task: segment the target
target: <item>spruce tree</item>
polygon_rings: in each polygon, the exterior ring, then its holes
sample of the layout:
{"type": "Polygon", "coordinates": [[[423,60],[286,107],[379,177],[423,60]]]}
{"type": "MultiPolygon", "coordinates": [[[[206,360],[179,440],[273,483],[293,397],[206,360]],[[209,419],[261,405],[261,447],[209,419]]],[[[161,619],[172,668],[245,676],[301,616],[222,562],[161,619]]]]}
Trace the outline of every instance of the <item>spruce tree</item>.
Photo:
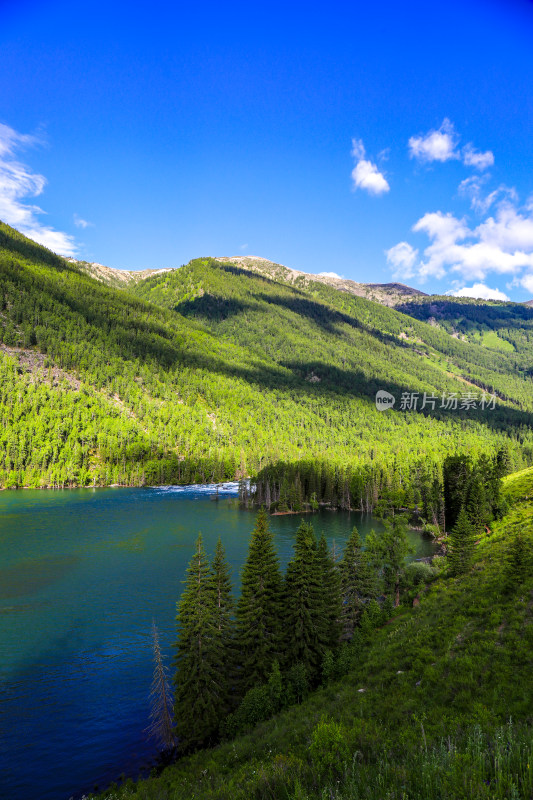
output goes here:
{"type": "Polygon", "coordinates": [[[405,521],[399,516],[395,516],[392,521],[385,521],[385,530],[378,535],[372,530],[366,540],[367,556],[372,566],[380,573],[384,592],[394,598],[395,607],[400,604],[400,584],[405,565],[405,558],[411,551],[407,538],[405,521]]]}
{"type": "Polygon", "coordinates": [[[326,648],[334,650],[338,647],[341,636],[341,629],[342,606],[340,573],[328,548],[323,532],[318,543],[316,554],[321,590],[321,604],[322,608],[321,615],[322,619],[320,639],[326,648]]]}
{"type": "Polygon", "coordinates": [[[446,531],[451,531],[454,527],[461,509],[465,502],[466,491],[470,481],[472,470],[471,460],[468,455],[459,455],[447,456],[443,463],[443,487],[445,511],[445,517],[446,531]]]}
{"type": "Polygon", "coordinates": [[[279,659],[282,633],[282,582],[279,564],[265,510],[261,509],[257,516],[255,528],[252,533],[247,559],[243,569],[241,595],[238,602],[236,617],[236,643],[240,668],[239,681],[241,696],[256,684],[265,682],[271,672],[274,660],[279,659]]]}
{"type": "Polygon", "coordinates": [[[224,707],[226,692],[224,682],[226,673],[219,670],[222,659],[219,630],[217,626],[217,602],[213,578],[202,542],[202,537],[199,533],[195,548],[195,553],[187,570],[186,586],[177,607],[178,636],[176,645],[177,651],[175,659],[176,670],[174,678],[175,691],[174,702],[174,714],[180,750],[187,751],[207,743],[215,737],[224,707]]]}
{"type": "Polygon", "coordinates": [[[215,632],[213,652],[213,663],[221,677],[220,685],[221,689],[221,705],[224,711],[228,710],[231,681],[234,676],[235,655],[233,623],[232,618],[233,606],[232,589],[229,566],[227,562],[223,545],[219,536],[211,566],[211,575],[209,579],[211,584],[214,597],[214,614],[215,632]]]}
{"type": "Polygon", "coordinates": [[[363,564],[362,547],[357,527],[354,526],[345,547],[340,566],[341,589],[342,595],[342,630],[343,638],[347,639],[351,638],[356,624],[361,612],[363,601],[360,591],[361,571],[363,564]]]}
{"type": "Polygon", "coordinates": [[[303,665],[310,676],[316,676],[321,665],[322,659],[328,644],[328,621],[326,607],[323,600],[323,579],[318,556],[317,546],[312,526],[302,521],[297,531],[293,557],[287,567],[285,582],[285,629],[286,633],[285,660],[288,665],[299,663],[303,665]]]}
{"type": "Polygon", "coordinates": [[[452,574],[457,575],[465,573],[471,567],[474,553],[475,529],[470,521],[464,505],[460,511],[455,525],[449,537],[448,558],[452,574]]]}
{"type": "Polygon", "coordinates": [[[511,541],[507,553],[506,566],[507,588],[512,589],[521,586],[531,574],[531,568],[533,564],[533,549],[531,539],[525,534],[523,530],[518,530],[511,541]]]}
{"type": "Polygon", "coordinates": [[[473,475],[467,491],[467,514],[475,532],[479,534],[487,521],[487,514],[485,492],[481,477],[477,471],[473,475]]]}

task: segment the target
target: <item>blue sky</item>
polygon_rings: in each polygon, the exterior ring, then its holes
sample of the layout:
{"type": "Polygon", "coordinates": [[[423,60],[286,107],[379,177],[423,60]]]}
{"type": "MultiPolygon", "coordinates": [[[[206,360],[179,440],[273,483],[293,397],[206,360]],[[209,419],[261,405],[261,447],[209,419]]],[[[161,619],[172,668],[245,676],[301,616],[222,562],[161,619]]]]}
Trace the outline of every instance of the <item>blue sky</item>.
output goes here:
{"type": "Polygon", "coordinates": [[[533,3],[528,0],[449,0],[442,2],[292,4],[206,3],[195,8],[189,3],[75,3],[58,0],[3,0],[0,15],[0,218],[60,252],[119,268],[175,267],[201,255],[259,255],[308,272],[333,272],[358,281],[377,282],[400,280],[429,292],[459,291],[525,300],[533,296],[533,3]]]}

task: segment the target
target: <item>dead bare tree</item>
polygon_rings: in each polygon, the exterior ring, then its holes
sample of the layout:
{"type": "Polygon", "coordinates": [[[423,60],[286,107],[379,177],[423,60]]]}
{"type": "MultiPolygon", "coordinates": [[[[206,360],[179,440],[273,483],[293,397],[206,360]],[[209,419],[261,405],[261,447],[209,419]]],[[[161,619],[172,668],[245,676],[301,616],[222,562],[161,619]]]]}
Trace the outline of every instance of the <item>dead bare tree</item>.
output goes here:
{"type": "Polygon", "coordinates": [[[154,620],[152,626],[152,643],[154,662],[154,671],[150,694],[151,709],[150,718],[150,726],[146,729],[149,736],[157,741],[161,748],[167,750],[174,748],[177,744],[173,728],[172,717],[172,698],[168,676],[168,671],[161,653],[158,630],[154,620]]]}

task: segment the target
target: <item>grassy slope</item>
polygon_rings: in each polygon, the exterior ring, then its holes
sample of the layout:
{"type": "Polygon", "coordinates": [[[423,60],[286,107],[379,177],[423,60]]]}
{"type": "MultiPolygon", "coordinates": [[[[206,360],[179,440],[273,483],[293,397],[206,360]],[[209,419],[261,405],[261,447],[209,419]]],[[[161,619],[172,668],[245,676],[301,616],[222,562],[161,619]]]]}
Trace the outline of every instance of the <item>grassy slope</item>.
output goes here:
{"type": "Polygon", "coordinates": [[[516,360],[525,372],[530,372],[531,354],[533,343],[533,309],[525,304],[508,302],[484,301],[467,298],[437,297],[412,297],[399,303],[397,309],[420,320],[432,320],[433,324],[470,342],[476,342],[491,350],[515,353],[516,360]]]}
{"type": "Polygon", "coordinates": [[[251,731],[249,735],[183,760],[157,777],[108,792],[104,797],[134,797],[158,800],[281,798],[364,798],[399,800],[441,798],[531,798],[533,790],[533,579],[508,587],[506,575],[506,555],[513,533],[522,528],[533,548],[533,468],[506,478],[505,491],[512,509],[477,546],[475,565],[470,573],[457,579],[441,577],[421,596],[420,606],[404,609],[392,622],[374,633],[371,642],[362,645],[350,675],[316,693],[310,699],[251,731]],[[313,732],[323,718],[329,722],[326,732],[339,740],[332,745],[321,742],[322,761],[310,748],[313,732]]]}

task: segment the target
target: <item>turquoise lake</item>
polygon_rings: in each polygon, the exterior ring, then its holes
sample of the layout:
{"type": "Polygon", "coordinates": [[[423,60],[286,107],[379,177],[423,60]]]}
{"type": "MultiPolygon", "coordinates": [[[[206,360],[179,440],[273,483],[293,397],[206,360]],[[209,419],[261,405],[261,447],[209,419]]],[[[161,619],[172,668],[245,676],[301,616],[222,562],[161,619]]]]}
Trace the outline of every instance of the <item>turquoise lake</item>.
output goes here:
{"type": "MultiPolygon", "coordinates": [[[[169,664],[175,635],[175,606],[198,531],[202,532],[207,552],[212,555],[218,535],[222,537],[237,589],[255,513],[236,508],[236,485],[228,485],[216,503],[212,498],[213,487],[179,487],[144,489],[111,488],[64,491],[21,491],[0,493],[0,798],[7,800],[68,800],[118,779],[122,773],[136,777],[155,756],[154,744],[146,738],[149,711],[148,696],[152,675],[150,628],[154,619],[160,631],[162,647],[169,664]]],[[[355,523],[364,537],[372,527],[380,529],[379,523],[366,514],[323,511],[309,518],[318,534],[323,530],[330,544],[342,546],[355,523]]],[[[290,557],[299,516],[276,516],[269,518],[283,567],[290,557]]],[[[433,544],[416,532],[409,533],[416,558],[432,553],[433,544]]]]}

